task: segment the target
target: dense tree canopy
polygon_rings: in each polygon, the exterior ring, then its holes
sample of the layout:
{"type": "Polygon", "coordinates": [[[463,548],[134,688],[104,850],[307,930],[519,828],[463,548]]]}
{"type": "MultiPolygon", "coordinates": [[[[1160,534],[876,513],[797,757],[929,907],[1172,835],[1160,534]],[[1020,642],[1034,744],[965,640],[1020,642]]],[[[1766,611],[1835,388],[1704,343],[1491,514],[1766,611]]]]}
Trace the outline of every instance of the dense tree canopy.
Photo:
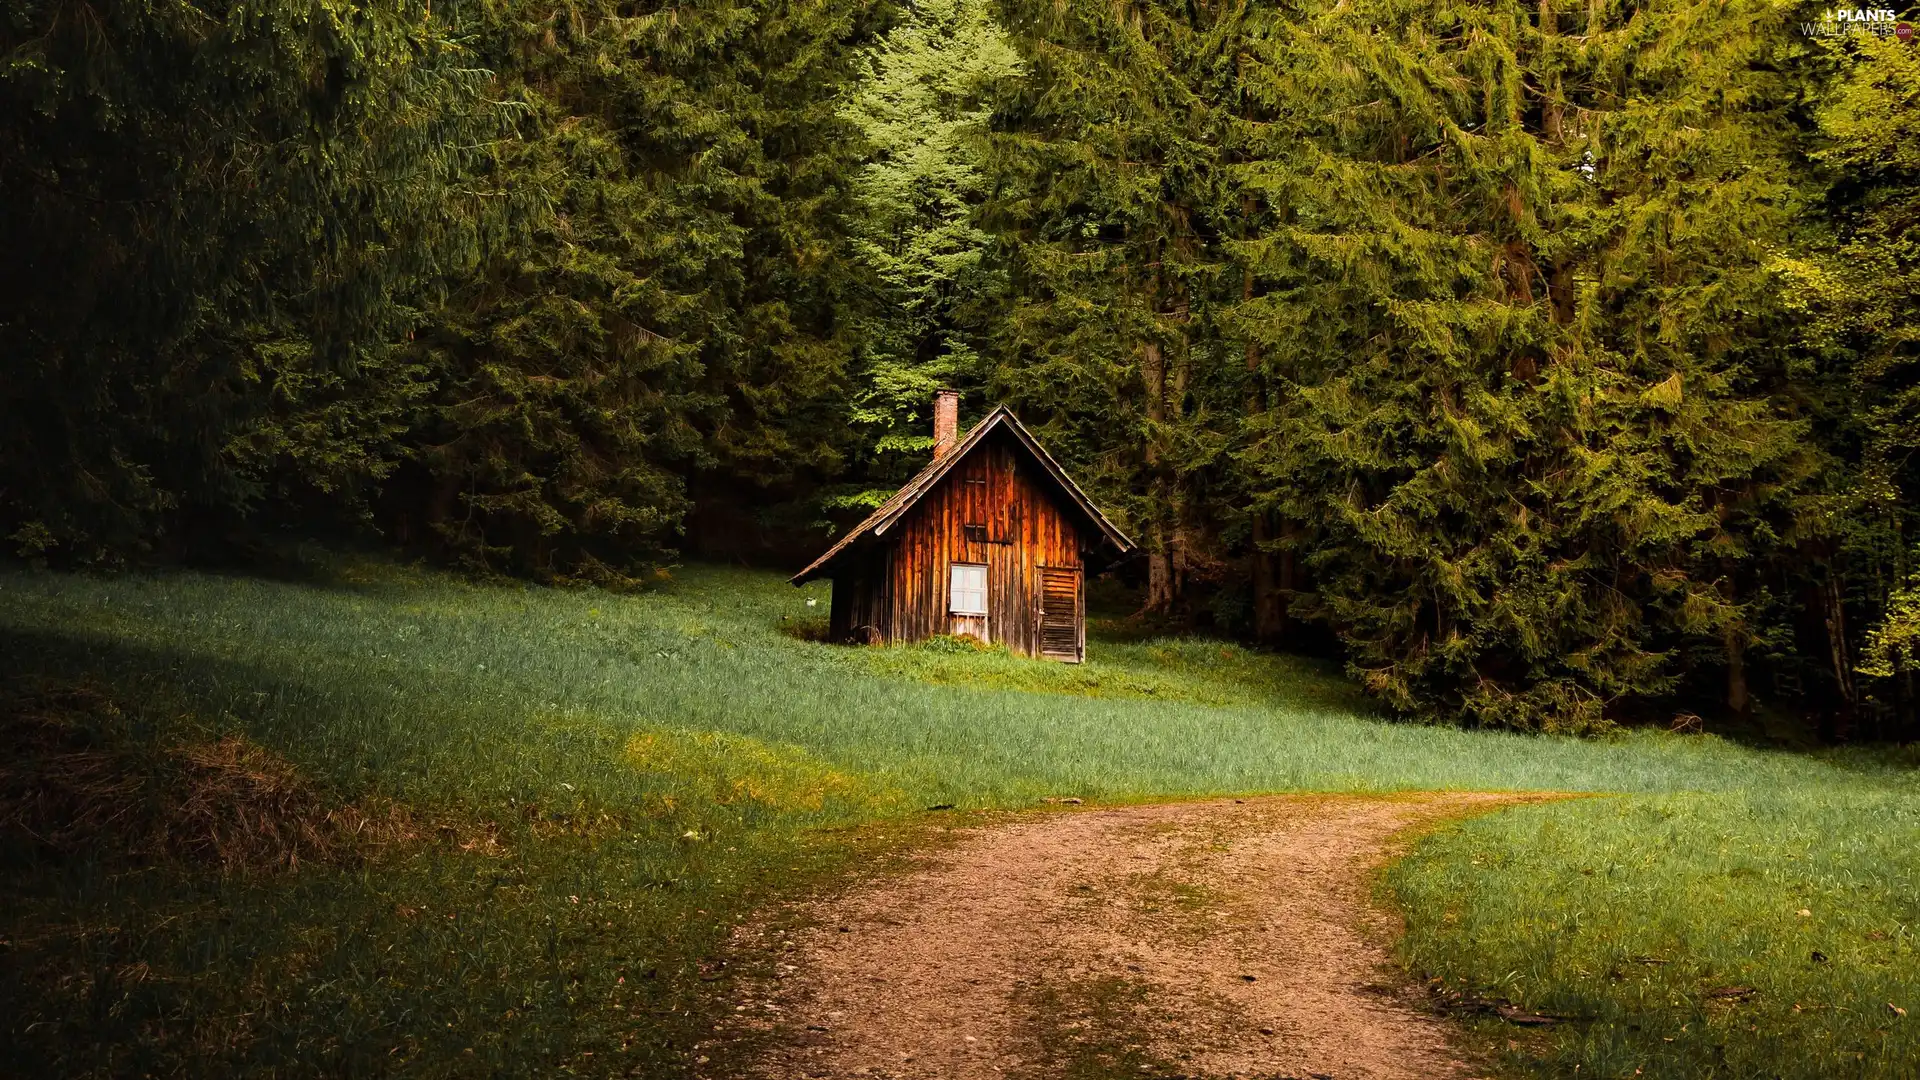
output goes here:
{"type": "Polygon", "coordinates": [[[1914,645],[1920,638],[1920,585],[1911,551],[1920,531],[1920,459],[1920,329],[1912,320],[1920,295],[1920,52],[1893,39],[1860,41],[1817,115],[1822,138],[1813,156],[1828,172],[1824,257],[1807,285],[1813,308],[1808,335],[1837,377],[1837,400],[1827,407],[1835,433],[1829,498],[1819,507],[1823,560],[1828,567],[1816,605],[1832,629],[1830,663],[1836,695],[1847,705],[1870,704],[1875,715],[1914,714],[1914,645]],[[1855,643],[1848,627],[1877,619],[1864,641],[1863,687],[1852,677],[1855,643]]]}
{"type": "Polygon", "coordinates": [[[932,443],[928,408],[936,390],[947,386],[977,393],[985,380],[980,357],[983,306],[994,293],[999,267],[986,256],[991,238],[974,219],[988,192],[981,147],[987,133],[989,100],[1020,73],[1021,64],[985,0],[925,0],[906,12],[870,60],[870,71],[844,110],[866,139],[867,161],[853,180],[856,205],[848,223],[868,294],[858,313],[853,424],[862,444],[855,460],[858,484],[832,501],[841,506],[876,506],[925,456],[932,443]]]}
{"type": "Polygon", "coordinates": [[[975,408],[1008,401],[1143,543],[1144,616],[1294,647],[1333,644],[1372,693],[1407,714],[1530,729],[1591,730],[1617,720],[1786,708],[1827,717],[1829,735],[1914,731],[1920,404],[1911,310],[1920,291],[1920,51],[1889,36],[1809,36],[1782,3],[1313,0],[1234,6],[1147,0],[693,0],[685,5],[107,3],[17,3],[0,26],[0,526],[22,554],[79,562],[206,550],[274,528],[345,528],[494,571],[627,585],[677,558],[690,522],[778,522],[790,558],[822,542],[800,524],[869,506],[923,460],[930,392],[957,385],[975,408]]]}
{"type": "Polygon", "coordinates": [[[545,576],[619,580],[671,550],[689,505],[688,475],[710,469],[761,487],[837,466],[848,352],[847,177],[860,161],[857,132],[839,113],[876,13],[865,0],[806,5],[778,0],[719,0],[633,18],[619,4],[505,4],[477,16],[480,58],[494,69],[496,92],[529,108],[521,139],[499,150],[490,180],[508,190],[538,193],[541,211],[438,308],[422,341],[434,387],[419,418],[412,484],[394,512],[409,536],[426,530],[475,562],[545,576]]]}
{"type": "Polygon", "coordinates": [[[469,272],[489,199],[463,179],[507,118],[485,101],[485,79],[421,3],[281,2],[236,5],[219,0],[26,0],[0,16],[0,347],[8,366],[0,391],[0,513],[20,546],[106,557],[161,541],[196,517],[228,517],[285,488],[345,490],[386,474],[419,378],[395,347],[435,288],[469,272]]]}
{"type": "Polygon", "coordinates": [[[1306,70],[1312,95],[1271,118],[1296,147],[1243,167],[1261,202],[1286,214],[1244,247],[1256,283],[1244,326],[1273,359],[1284,399],[1259,420],[1244,460],[1272,486],[1257,497],[1319,531],[1312,553],[1320,608],[1348,641],[1354,665],[1389,702],[1502,724],[1592,727],[1612,703],[1666,692],[1690,662],[1725,665],[1729,709],[1749,708],[1744,665],[1766,589],[1765,567],[1789,527],[1789,500],[1812,467],[1783,367],[1789,341],[1777,258],[1796,204],[1788,175],[1790,85],[1770,67],[1786,29],[1769,7],[1677,4],[1557,12],[1550,6],[1435,7],[1390,3],[1340,6],[1297,19],[1249,68],[1266,99],[1306,70]]]}

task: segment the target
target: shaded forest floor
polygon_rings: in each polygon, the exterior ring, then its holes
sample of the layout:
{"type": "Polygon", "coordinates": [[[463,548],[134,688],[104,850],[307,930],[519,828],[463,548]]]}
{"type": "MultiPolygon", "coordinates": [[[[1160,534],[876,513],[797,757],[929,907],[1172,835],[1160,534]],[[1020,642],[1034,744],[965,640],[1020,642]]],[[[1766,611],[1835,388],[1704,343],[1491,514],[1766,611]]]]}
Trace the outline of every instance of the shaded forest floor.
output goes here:
{"type": "Polygon", "coordinates": [[[1581,741],[1390,724],[1370,714],[1334,668],[1215,641],[1094,637],[1091,664],[1069,669],[945,643],[902,649],[845,649],[804,640],[827,595],[759,573],[694,567],[643,596],[480,584],[376,561],[322,557],[284,579],[180,573],[102,578],[27,572],[0,573],[5,736],[17,751],[0,768],[1,1059],[39,1075],[690,1075],[756,974],[729,946],[740,927],[809,897],[839,895],[944,844],[942,830],[1071,797],[1106,806],[1261,792],[1596,792],[1610,797],[1526,805],[1435,827],[1378,878],[1379,898],[1406,921],[1394,959],[1466,1020],[1460,1029],[1495,1070],[1523,1075],[1899,1077],[1920,1059],[1920,1032],[1904,1013],[1920,1002],[1920,782],[1901,752],[1788,753],[1659,732],[1581,741]]]}

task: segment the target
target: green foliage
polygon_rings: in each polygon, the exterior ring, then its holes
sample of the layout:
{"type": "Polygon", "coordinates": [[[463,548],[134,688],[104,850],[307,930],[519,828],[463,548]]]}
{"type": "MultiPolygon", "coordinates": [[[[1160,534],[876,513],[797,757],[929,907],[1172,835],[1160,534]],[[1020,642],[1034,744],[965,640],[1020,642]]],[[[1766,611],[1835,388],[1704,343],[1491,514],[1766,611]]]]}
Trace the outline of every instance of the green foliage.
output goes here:
{"type": "Polygon", "coordinates": [[[237,5],[215,0],[116,0],[102,4],[32,0],[10,6],[0,27],[0,350],[10,359],[0,390],[0,520],[23,546],[84,557],[129,551],[193,515],[230,515],[279,493],[351,489],[388,471],[422,375],[392,349],[430,285],[468,264],[487,215],[484,194],[457,181],[502,117],[480,98],[484,77],[419,3],[365,5],[347,0],[237,5]]]}
{"type": "MultiPolygon", "coordinates": [[[[1785,501],[1811,470],[1775,346],[1786,321],[1775,258],[1794,204],[1785,167],[1791,87],[1770,67],[1787,29],[1771,6],[1588,10],[1537,24],[1521,7],[1440,11],[1388,4],[1331,13],[1302,27],[1266,77],[1297,80],[1304,67],[1322,97],[1300,135],[1318,152],[1247,172],[1288,218],[1251,250],[1276,314],[1249,327],[1274,347],[1288,334],[1289,398],[1251,454],[1289,514],[1322,523],[1320,598],[1369,685],[1396,706],[1506,725],[1590,729],[1613,701],[1669,690],[1686,657],[1741,675],[1765,564],[1786,523],[1785,501]]],[[[1744,682],[1727,699],[1746,708],[1744,682]]]]}
{"type": "Polygon", "coordinates": [[[490,252],[486,266],[441,309],[422,346],[435,373],[432,397],[416,430],[419,498],[404,500],[398,523],[411,536],[429,531],[473,562],[548,578],[625,582],[636,569],[668,557],[689,505],[688,478],[702,469],[762,485],[835,466],[840,433],[833,402],[845,380],[846,179],[859,153],[858,132],[836,113],[879,7],[868,0],[821,4],[718,0],[635,17],[618,4],[489,6],[473,17],[479,51],[496,70],[496,91],[529,107],[523,138],[496,153],[494,182],[508,190],[538,193],[547,210],[527,232],[490,252]]]}
{"type": "Polygon", "coordinates": [[[1827,733],[1900,736],[1920,713],[1903,635],[1919,502],[1920,392],[1910,311],[1920,288],[1917,51],[1892,39],[1797,37],[1773,0],[1585,5],[1296,0],[1260,8],[1082,0],[709,0],[645,11],[602,0],[395,5],[29,0],[0,22],[0,308],[0,534],[26,555],[106,563],[141,553],[216,558],[270,529],[379,531],[398,545],[540,580],[635,586],[675,559],[690,521],[708,542],[752,521],[798,558],[816,509],[870,508],[921,461],[935,386],[1011,404],[1145,548],[1145,613],[1156,627],[1204,622],[1276,644],[1308,644],[1307,621],[1331,631],[1369,692],[1408,716],[1526,729],[1596,732],[1617,720],[1795,705],[1835,717],[1827,733]]]}
{"type": "Polygon", "coordinates": [[[1910,316],[1920,292],[1920,149],[1920,55],[1895,41],[1850,41],[1835,51],[1839,74],[1817,117],[1822,144],[1814,158],[1826,169],[1828,238],[1811,292],[1817,316],[1809,335],[1829,353],[1845,398],[1831,439],[1846,462],[1827,510],[1836,553],[1828,618],[1878,622],[1859,644],[1859,673],[1884,679],[1856,692],[1847,669],[1857,643],[1838,634],[1835,683],[1849,701],[1859,697],[1912,715],[1915,704],[1910,683],[1917,597],[1909,578],[1915,565],[1910,549],[1920,478],[1915,472],[1914,451],[1920,448],[1920,334],[1910,316]]]}
{"type": "Polygon", "coordinates": [[[1887,604],[1884,616],[1867,634],[1860,670],[1863,674],[1888,678],[1912,669],[1916,662],[1915,648],[1920,645],[1920,581],[1910,580],[1905,586],[1895,591],[1887,604]]]}
{"type": "MultiPolygon", "coordinates": [[[[865,79],[842,110],[864,137],[869,158],[853,182],[856,201],[850,222],[856,256],[871,280],[873,294],[859,326],[855,398],[852,417],[874,480],[898,480],[932,444],[928,409],[937,388],[978,388],[982,381],[977,345],[980,306],[994,290],[995,267],[983,258],[990,238],[973,221],[986,192],[987,177],[979,161],[992,89],[1020,74],[1021,65],[984,0],[925,0],[909,6],[870,59],[865,79]]],[[[841,497],[841,503],[877,505],[891,490],[841,497]]]]}
{"type": "Polygon", "coordinates": [[[1172,4],[1004,3],[1001,9],[1029,72],[1000,102],[993,145],[994,195],[986,217],[996,231],[1011,284],[996,342],[995,388],[1013,400],[1075,472],[1145,545],[1152,570],[1148,609],[1163,613],[1172,604],[1187,531],[1205,515],[1200,486],[1226,445],[1215,413],[1233,379],[1212,318],[1229,280],[1220,243],[1242,210],[1225,178],[1222,140],[1234,98],[1235,56],[1246,22],[1234,12],[1172,4]]]}
{"type": "Polygon", "coordinates": [[[1338,632],[1366,686],[1400,711],[1503,726],[1592,731],[1614,703],[1666,694],[1687,669],[1725,670],[1731,706],[1746,708],[1745,652],[1765,636],[1766,567],[1789,521],[1789,499],[1814,469],[1780,352],[1792,340],[1777,251],[1789,238],[1792,85],[1776,70],[1787,27],[1774,7],[1674,4],[1556,14],[1510,4],[1448,6],[1383,3],[1308,4],[1247,17],[1172,4],[1008,6],[1032,73],[1004,113],[999,210],[1019,297],[1006,324],[1005,384],[1044,416],[1155,549],[1149,607],[1170,602],[1195,533],[1223,528],[1247,507],[1307,525],[1315,589],[1301,604],[1338,632]]]}
{"type": "Polygon", "coordinates": [[[1836,271],[1843,276],[1853,331],[1870,345],[1860,371],[1864,392],[1874,395],[1861,408],[1873,433],[1867,464],[1885,483],[1906,486],[1913,480],[1902,467],[1904,456],[1920,446],[1920,389],[1912,368],[1920,356],[1920,330],[1910,317],[1914,300],[1920,296],[1920,239],[1914,228],[1920,217],[1920,53],[1895,41],[1861,41],[1819,114],[1820,131],[1827,141],[1817,159],[1834,170],[1831,212],[1840,241],[1836,271]]]}
{"type": "Polygon", "coordinates": [[[277,518],[326,527],[370,509],[396,538],[523,574],[620,582],[670,556],[695,477],[716,473],[726,484],[791,487],[837,467],[846,436],[849,178],[861,151],[859,132],[839,111],[886,5],[721,1],[636,17],[611,4],[561,10],[529,4],[425,6],[33,3],[10,11],[0,47],[7,153],[0,345],[20,360],[4,384],[6,532],[33,553],[128,554],[170,528],[184,545],[266,503],[277,518]]]}

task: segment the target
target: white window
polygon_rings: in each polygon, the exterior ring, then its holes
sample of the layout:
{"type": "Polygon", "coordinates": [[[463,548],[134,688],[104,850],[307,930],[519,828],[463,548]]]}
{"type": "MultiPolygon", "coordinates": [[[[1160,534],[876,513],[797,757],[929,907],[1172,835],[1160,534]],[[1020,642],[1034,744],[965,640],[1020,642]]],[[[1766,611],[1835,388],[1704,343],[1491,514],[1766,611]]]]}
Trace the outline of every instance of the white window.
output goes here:
{"type": "Polygon", "coordinates": [[[951,565],[951,614],[961,615],[982,616],[987,615],[987,566],[979,564],[957,564],[951,565]]]}

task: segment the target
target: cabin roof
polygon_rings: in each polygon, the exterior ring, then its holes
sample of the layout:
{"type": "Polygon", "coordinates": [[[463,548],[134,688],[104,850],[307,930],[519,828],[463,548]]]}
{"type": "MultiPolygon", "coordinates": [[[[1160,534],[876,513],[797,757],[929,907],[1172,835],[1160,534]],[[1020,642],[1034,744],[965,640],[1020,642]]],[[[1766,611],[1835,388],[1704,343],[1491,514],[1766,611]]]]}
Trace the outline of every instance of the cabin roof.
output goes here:
{"type": "Polygon", "coordinates": [[[1066,501],[1123,554],[1133,551],[1135,545],[1109,521],[1005,405],[994,408],[946,453],[933,461],[811,564],[790,580],[797,586],[826,575],[829,567],[841,554],[863,539],[881,536],[929,493],[954,466],[996,430],[1006,430],[1037,462],[1067,497],[1066,501]]]}

